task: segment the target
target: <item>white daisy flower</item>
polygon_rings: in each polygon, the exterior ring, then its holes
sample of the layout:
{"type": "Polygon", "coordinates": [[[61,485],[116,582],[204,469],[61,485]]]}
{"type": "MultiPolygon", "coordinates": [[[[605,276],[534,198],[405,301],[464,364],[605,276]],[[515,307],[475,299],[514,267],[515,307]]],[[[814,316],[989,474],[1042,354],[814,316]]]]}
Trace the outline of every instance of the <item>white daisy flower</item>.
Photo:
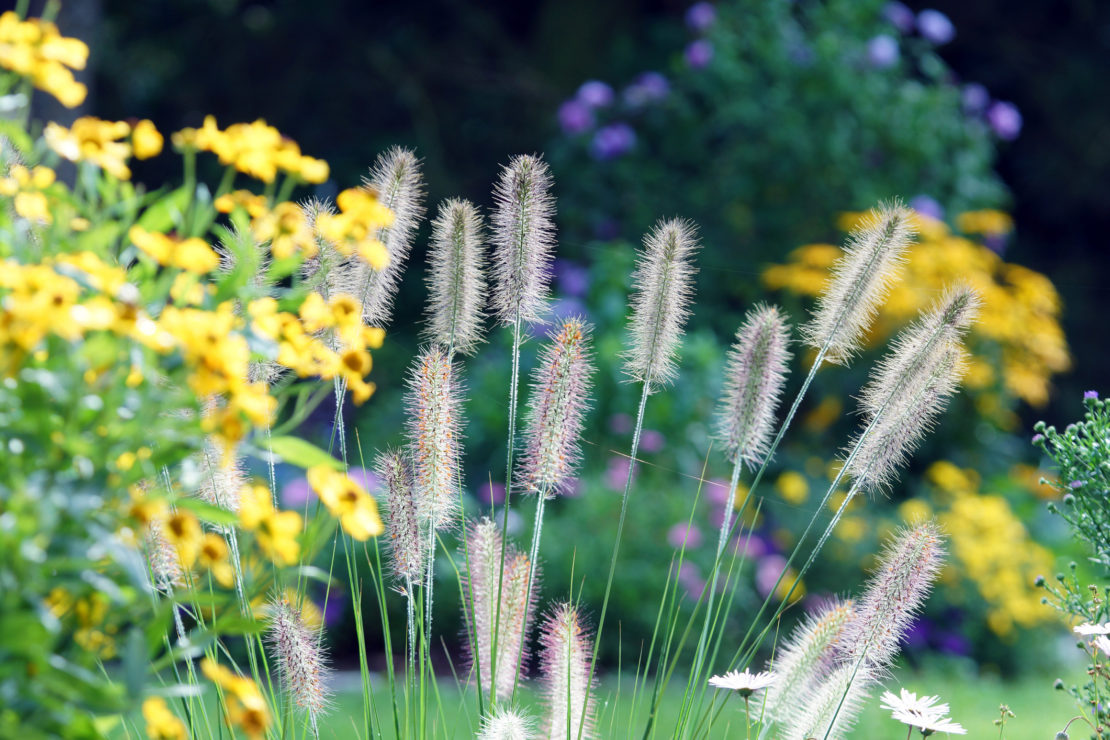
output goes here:
{"type": "Polygon", "coordinates": [[[1098,636],[1093,641],[1095,646],[1106,656],[1110,656],[1110,638],[1103,636],[1098,636]]]}
{"type": "Polygon", "coordinates": [[[943,716],[949,712],[949,704],[937,704],[939,696],[923,696],[919,698],[915,693],[902,688],[898,697],[891,692],[886,690],[881,697],[881,707],[894,713],[903,712],[917,716],[923,716],[935,714],[943,716]]]}
{"type": "Polygon", "coordinates": [[[770,686],[775,680],[774,674],[769,672],[761,672],[753,674],[746,669],[742,671],[732,671],[720,676],[713,676],[708,681],[710,685],[717,688],[737,691],[741,696],[746,697],[757,691],[770,686]]]}
{"type": "Polygon", "coordinates": [[[954,722],[949,718],[940,716],[930,716],[911,724],[921,730],[923,736],[928,736],[938,732],[942,732],[952,734],[967,734],[967,730],[958,723],[954,722]]]}
{"type": "Polygon", "coordinates": [[[1088,623],[1079,625],[1073,628],[1074,633],[1082,636],[1101,635],[1110,635],[1110,622],[1099,624],[1090,624],[1088,623]]]}

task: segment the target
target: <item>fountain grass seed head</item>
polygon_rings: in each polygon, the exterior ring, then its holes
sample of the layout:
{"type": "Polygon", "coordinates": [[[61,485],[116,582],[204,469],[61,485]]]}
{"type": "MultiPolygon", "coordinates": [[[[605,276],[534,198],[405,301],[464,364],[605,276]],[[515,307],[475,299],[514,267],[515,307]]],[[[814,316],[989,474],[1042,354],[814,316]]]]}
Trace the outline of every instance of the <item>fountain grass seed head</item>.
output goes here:
{"type": "Polygon", "coordinates": [[[818,350],[828,346],[826,358],[831,363],[846,364],[858,349],[865,333],[885,297],[907,249],[915,234],[911,219],[912,212],[897,202],[881,204],[864,219],[863,223],[851,232],[845,245],[843,255],[832,265],[829,283],[819,297],[811,321],[801,329],[806,343],[818,350]]]}
{"type": "Polygon", "coordinates": [[[477,740],[533,740],[537,737],[533,718],[515,709],[498,708],[491,714],[486,716],[482,721],[480,729],[476,737],[477,740]]]}
{"type": "Polygon", "coordinates": [[[727,357],[724,386],[718,419],[718,436],[731,460],[741,460],[751,466],[758,466],[766,456],[774,429],[775,413],[788,370],[787,364],[791,356],[788,350],[790,329],[778,307],[758,305],[747,314],[736,335],[736,340],[727,357]]]}
{"type": "Polygon", "coordinates": [[[327,668],[320,639],[320,629],[308,626],[305,622],[300,608],[282,594],[267,605],[269,624],[266,636],[283,690],[296,707],[307,712],[315,720],[328,706],[329,694],[325,683],[327,668]]]}
{"type": "Polygon", "coordinates": [[[416,495],[414,476],[409,456],[402,451],[390,450],[377,455],[375,467],[377,473],[383,481],[386,490],[385,525],[387,536],[386,542],[390,568],[397,582],[405,586],[422,583],[425,575],[429,554],[426,539],[421,536],[419,508],[420,503],[416,495]]]}
{"type": "MultiPolygon", "coordinates": [[[[946,342],[932,350],[924,359],[919,370],[905,377],[903,385],[867,432],[860,431],[849,448],[860,447],[845,471],[862,488],[873,492],[886,490],[898,476],[899,470],[933,426],[950,398],[957,390],[966,366],[965,351],[957,342],[946,342]]],[[[874,383],[893,385],[895,380],[878,378],[874,383]]],[[[885,367],[889,370],[903,363],[899,360],[892,360],[885,367]]]]}
{"type": "Polygon", "coordinates": [[[229,455],[227,444],[215,436],[210,436],[205,439],[201,452],[196,457],[199,477],[197,496],[206,503],[233,513],[239,513],[240,492],[247,482],[241,459],[233,450],[229,455]]]}
{"type": "Polygon", "coordinates": [[[437,216],[432,223],[432,239],[428,257],[427,285],[429,296],[426,312],[427,324],[424,333],[426,338],[465,355],[471,354],[483,338],[483,306],[486,296],[486,284],[483,272],[483,227],[481,215],[473,204],[465,200],[451,199],[440,204],[437,216]]]}
{"type": "Polygon", "coordinates": [[[457,514],[459,503],[459,462],[461,455],[458,437],[461,423],[461,391],[455,378],[452,360],[448,357],[444,348],[433,344],[418,355],[408,380],[406,394],[407,433],[412,459],[418,512],[422,522],[429,522],[437,529],[450,526],[457,514]]]}
{"type": "Polygon", "coordinates": [[[590,662],[591,653],[589,636],[578,610],[569,604],[559,604],[547,615],[541,627],[541,665],[543,701],[546,711],[541,727],[544,738],[563,738],[567,740],[597,738],[595,725],[596,703],[591,691],[590,662]]]}
{"type": "Polygon", "coordinates": [[[877,569],[846,626],[838,651],[842,659],[853,664],[860,660],[880,671],[890,665],[898,654],[903,637],[926,600],[943,564],[944,556],[944,541],[938,526],[932,522],[924,522],[913,527],[900,530],[881,555],[877,569]]]}
{"type": "Polygon", "coordinates": [[[789,723],[796,711],[796,701],[798,697],[804,695],[823,677],[830,673],[835,664],[835,651],[844,628],[852,615],[854,606],[852,601],[833,599],[818,610],[806,617],[794,630],[787,641],[778,648],[770,667],[778,679],[769,689],[766,700],[766,714],[768,718],[785,726],[789,723]]]}
{"type": "Polygon", "coordinates": [[[866,664],[857,668],[852,664],[841,664],[819,681],[809,684],[801,694],[794,697],[795,705],[781,737],[785,740],[839,740],[850,737],[855,723],[869,696],[869,689],[879,680],[866,664]]]}
{"type": "Polygon", "coordinates": [[[170,593],[177,588],[183,588],[185,583],[185,573],[179,556],[176,549],[165,534],[162,522],[153,518],[149,523],[144,540],[144,544],[153,584],[156,589],[165,593],[170,593]]]}
{"type": "Polygon", "coordinates": [[[503,325],[511,325],[517,322],[532,323],[540,321],[547,309],[552,254],[555,246],[554,199],[550,192],[552,181],[547,164],[538,155],[521,155],[513,158],[502,170],[494,189],[495,208],[492,217],[492,275],[494,286],[491,296],[491,313],[503,325]]]}
{"type": "Polygon", "coordinates": [[[487,517],[470,525],[465,545],[469,568],[464,580],[465,597],[463,603],[464,616],[471,638],[467,643],[471,651],[471,668],[478,676],[485,695],[501,700],[508,698],[522,673],[528,657],[527,645],[521,650],[522,638],[527,632],[533,614],[539,578],[537,573],[528,589],[530,562],[527,554],[520,552],[510,543],[505,543],[504,566],[502,571],[502,534],[497,524],[487,517]],[[497,601],[500,592],[500,609],[497,601]]]}
{"type": "Polygon", "coordinates": [[[644,384],[650,393],[673,381],[677,373],[677,357],[685,324],[691,313],[689,306],[693,295],[696,270],[691,259],[699,247],[695,225],[689,221],[674,219],[658,222],[645,237],[633,276],[633,291],[630,297],[631,316],[629,324],[630,346],[624,353],[625,371],[631,378],[644,384]]]}
{"type": "Polygon", "coordinates": [[[533,378],[525,429],[525,449],[520,466],[519,484],[527,492],[542,492],[549,497],[566,489],[581,457],[580,440],[587,408],[593,370],[590,347],[590,327],[578,318],[567,318],[558,329],[549,334],[550,342],[543,347],[533,378]]]}

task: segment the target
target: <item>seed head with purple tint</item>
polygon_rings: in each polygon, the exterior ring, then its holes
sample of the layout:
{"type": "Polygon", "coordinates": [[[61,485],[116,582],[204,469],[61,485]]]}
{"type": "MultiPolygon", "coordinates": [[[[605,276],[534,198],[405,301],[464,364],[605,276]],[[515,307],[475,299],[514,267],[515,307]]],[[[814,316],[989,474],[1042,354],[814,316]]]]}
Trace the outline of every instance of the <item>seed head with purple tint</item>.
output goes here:
{"type": "Polygon", "coordinates": [[[545,313],[549,289],[550,265],[555,244],[554,200],[550,192],[552,182],[548,166],[539,156],[522,155],[513,158],[503,169],[494,190],[495,208],[492,219],[493,270],[492,313],[502,324],[511,325],[517,322],[532,323],[539,321],[545,313]]]}
{"type": "Polygon", "coordinates": [[[454,375],[453,364],[442,347],[432,346],[419,354],[408,379],[406,395],[407,430],[413,465],[415,492],[420,519],[438,529],[450,526],[458,509],[458,471],[461,454],[458,437],[461,418],[460,390],[454,375]]]}
{"type": "Polygon", "coordinates": [[[543,702],[546,710],[542,723],[542,737],[570,740],[574,738],[592,739],[598,737],[595,725],[595,698],[591,692],[590,663],[590,640],[578,610],[569,604],[560,604],[548,615],[541,626],[541,666],[543,702]]]}
{"type": "Polygon", "coordinates": [[[387,536],[387,548],[390,568],[397,582],[403,586],[421,583],[425,577],[428,556],[427,539],[421,535],[420,503],[416,496],[415,482],[411,462],[407,454],[395,450],[382,453],[376,458],[376,468],[385,488],[386,500],[384,523],[387,536]]]}

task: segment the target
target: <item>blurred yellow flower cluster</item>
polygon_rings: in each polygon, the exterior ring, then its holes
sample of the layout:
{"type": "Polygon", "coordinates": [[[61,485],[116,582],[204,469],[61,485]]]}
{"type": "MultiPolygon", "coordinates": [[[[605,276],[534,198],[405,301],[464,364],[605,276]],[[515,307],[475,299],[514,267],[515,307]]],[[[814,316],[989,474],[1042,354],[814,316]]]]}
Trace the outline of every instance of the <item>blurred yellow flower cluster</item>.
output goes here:
{"type": "Polygon", "coordinates": [[[54,96],[66,107],[71,108],[81,104],[86,98],[87,90],[85,85],[75,80],[72,71],[84,69],[90,52],[86,44],[78,39],[62,37],[54,23],[37,18],[22,20],[13,10],[0,14],[0,66],[28,78],[34,86],[54,96]]]}
{"type": "Polygon", "coordinates": [[[394,214],[382,204],[373,193],[361,188],[343,190],[337,197],[336,203],[340,213],[319,212],[316,217],[315,225],[318,233],[345,256],[356,254],[375,270],[382,270],[388,265],[389,257],[385,247],[377,237],[379,229],[392,225],[394,214]]]}
{"type": "Polygon", "coordinates": [[[150,697],[143,701],[142,714],[146,723],[146,732],[149,740],[188,740],[188,733],[183,723],[172,712],[161,697],[150,697]]]}
{"type": "Polygon", "coordinates": [[[172,140],[177,148],[191,148],[216,154],[221,164],[232,167],[266,183],[273,183],[279,171],[287,173],[306,183],[320,184],[327,180],[330,169],[325,161],[303,155],[298,145],[261,119],[248,123],[233,124],[225,130],[220,130],[214,117],[210,115],[205,117],[201,129],[186,128],[172,135],[172,140]]]}
{"type": "Polygon", "coordinates": [[[225,719],[229,727],[241,729],[250,739],[263,737],[270,724],[270,711],[265,699],[255,682],[251,679],[240,676],[206,657],[201,663],[202,673],[223,692],[226,711],[225,719]]]}
{"type": "MultiPolygon", "coordinates": [[[[1048,399],[1051,377],[1071,366],[1068,348],[1060,323],[1061,300],[1047,277],[1027,268],[1004,261],[983,243],[953,232],[940,221],[917,214],[919,241],[910,248],[902,279],[896,282],[869,337],[873,343],[881,342],[927,307],[945,285],[961,280],[976,289],[984,299],[981,317],[972,330],[970,345],[973,356],[965,384],[976,392],[980,411],[1004,424],[1012,421],[1001,402],[1000,392],[1038,406],[1048,399]]],[[[769,266],[762,275],[765,286],[815,297],[825,285],[831,265],[842,250],[829,244],[813,244],[794,249],[787,264],[769,266]]],[[[1009,216],[996,210],[964,213],[956,219],[964,233],[1000,234],[1011,228],[1009,216]]],[[[854,226],[864,214],[850,213],[842,216],[839,226],[847,230],[854,226]]]]}
{"type": "Polygon", "coordinates": [[[130,180],[131,172],[127,162],[133,155],[140,159],[156,156],[161,150],[162,138],[151,121],[145,120],[133,127],[125,121],[108,121],[90,116],[84,116],[77,119],[69,129],[54,122],[49,122],[44,130],[43,136],[48,146],[61,157],[73,162],[89,161],[120,180],[130,180]]]}
{"type": "Polygon", "coordinates": [[[1027,628],[1052,620],[1055,612],[1041,603],[1041,593],[1032,586],[1036,577],[1052,570],[1053,558],[1047,549],[1033,541],[1025,527],[1002,495],[980,493],[979,476],[975,471],[961,468],[947,461],[939,461],[929,468],[925,477],[937,490],[934,498],[943,509],[938,518],[950,538],[952,555],[960,574],[972,581],[988,606],[986,619],[990,629],[1002,638],[1011,636],[1016,625],[1027,628]]]}
{"type": "Polygon", "coordinates": [[[129,231],[129,238],[133,244],[161,265],[177,268],[199,274],[204,274],[210,272],[219,266],[219,258],[215,251],[202,239],[196,237],[180,240],[164,234],[148,231],[138,226],[133,226],[129,231]]]}
{"type": "Polygon", "coordinates": [[[54,588],[46,597],[46,606],[52,615],[60,621],[73,622],[73,640],[83,648],[105,660],[115,657],[117,653],[115,637],[119,626],[110,622],[110,602],[108,596],[100,592],[94,591],[77,598],[70,592],[60,586],[54,588]]]}
{"type": "Polygon", "coordinates": [[[260,547],[265,554],[280,564],[291,565],[297,563],[300,557],[300,546],[296,538],[302,529],[303,521],[301,515],[296,512],[279,510],[274,507],[271,491],[264,486],[248,485],[240,491],[240,524],[245,530],[253,532],[260,547]]]}
{"type": "Polygon", "coordinates": [[[49,225],[54,220],[49,208],[49,202],[46,195],[43,191],[55,182],[55,172],[49,168],[37,166],[30,170],[19,164],[11,166],[7,177],[0,178],[0,195],[12,197],[15,210],[18,215],[28,220],[49,225]]]}
{"type": "Polygon", "coordinates": [[[346,475],[332,469],[324,464],[307,470],[307,478],[310,486],[332,514],[339,519],[342,528],[356,540],[363,541],[382,534],[384,527],[378,513],[376,502],[365,489],[346,475]]]}
{"type": "Polygon", "coordinates": [[[302,207],[289,201],[278,203],[271,208],[267,207],[266,198],[246,190],[238,190],[218,197],[213,205],[218,212],[228,214],[241,207],[251,218],[250,232],[258,243],[269,243],[271,252],[276,259],[284,259],[299,253],[305,258],[317,257],[318,251],[316,235],[302,207]]]}

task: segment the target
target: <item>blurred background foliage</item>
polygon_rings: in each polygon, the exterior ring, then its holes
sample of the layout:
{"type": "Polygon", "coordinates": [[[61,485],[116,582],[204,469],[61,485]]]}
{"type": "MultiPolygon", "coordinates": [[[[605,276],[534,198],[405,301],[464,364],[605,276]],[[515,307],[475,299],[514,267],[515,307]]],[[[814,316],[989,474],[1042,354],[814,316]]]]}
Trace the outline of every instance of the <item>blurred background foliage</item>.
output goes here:
{"type": "MultiPolygon", "coordinates": [[[[430,203],[458,194],[486,206],[496,166],[517,152],[545,151],[552,164],[559,201],[560,259],[556,266],[556,312],[583,312],[596,326],[601,369],[585,468],[576,494],[552,504],[545,547],[547,595],[564,594],[609,553],[610,540],[581,533],[607,531],[617,506],[635,402],[614,358],[622,347],[625,298],[635,243],[657,217],[679,214],[699,221],[704,239],[698,302],[677,388],[652,399],[614,608],[629,651],[650,631],[666,564],[684,540],[691,550],[677,577],[685,590],[699,593],[727,492],[725,463],[711,448],[711,424],[725,345],[750,302],[770,293],[801,323],[852,213],[882,198],[902,196],[922,214],[922,240],[873,335],[873,349],[850,369],[824,369],[762,493],[768,498],[746,544],[754,565],[742,602],[755,601],[828,480],[835,453],[853,427],[854,395],[885,340],[952,278],[969,280],[987,296],[984,316],[971,341],[975,357],[967,388],[887,501],[858,502],[806,586],[809,595],[845,591],[861,582],[877,543],[891,525],[936,514],[952,534],[951,566],[910,647],[910,661],[927,649],[967,655],[1003,671],[1014,669],[1014,642],[1052,617],[1032,595],[1032,577],[1053,568],[1054,553],[1032,539],[1067,553],[1064,531],[1045,517],[1036,456],[1027,443],[1033,418],[1075,418],[1083,392],[1110,374],[1110,330],[1102,317],[1110,170],[1107,103],[1092,93],[1110,70],[1110,6],[1087,1],[888,4],[874,0],[731,0],[714,4],[656,0],[364,4],[339,0],[172,0],[139,4],[117,0],[68,0],[60,20],[63,30],[88,38],[93,48],[90,109],[102,117],[149,116],[165,131],[196,124],[209,112],[222,124],[264,118],[331,165],[334,181],[353,181],[387,145],[412,145],[424,159],[430,203]]],[[[466,365],[470,388],[468,472],[474,510],[500,500],[508,336],[495,330],[489,346],[466,365]]],[[[374,356],[379,393],[354,421],[367,451],[400,438],[402,377],[417,348],[426,227],[422,228],[386,346],[374,356]]],[[[137,167],[136,177],[152,184],[174,175],[156,160],[137,167]]],[[[599,604],[601,583],[587,576],[583,598],[599,604]]],[[[436,605],[449,620],[455,607],[445,589],[436,605]]],[[[326,409],[316,419],[326,441],[330,420],[326,409]]]]}

